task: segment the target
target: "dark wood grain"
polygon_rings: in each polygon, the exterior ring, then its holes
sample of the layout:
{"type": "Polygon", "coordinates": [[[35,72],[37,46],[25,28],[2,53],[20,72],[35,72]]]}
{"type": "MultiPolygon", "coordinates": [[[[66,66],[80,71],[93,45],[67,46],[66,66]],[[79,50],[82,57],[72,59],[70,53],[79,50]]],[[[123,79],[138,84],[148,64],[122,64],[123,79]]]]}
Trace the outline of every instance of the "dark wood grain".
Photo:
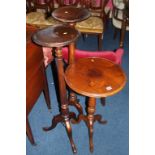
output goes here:
{"type": "Polygon", "coordinates": [[[45,47],[56,47],[55,53],[55,57],[57,66],[57,72],[58,76],[60,101],[61,105],[60,114],[56,115],[52,120],[51,126],[43,128],[46,132],[47,131],[54,129],[57,125],[58,123],[62,123],[65,125],[68,136],[74,154],[75,153],[77,152],[77,150],[72,137],[72,130],[70,122],[70,119],[75,119],[76,117],[75,113],[71,112],[69,112],[69,108],[68,106],[69,104],[67,98],[66,85],[64,77],[64,65],[62,55],[62,47],[70,44],[76,41],[79,36],[79,32],[75,29],[69,26],[63,25],[58,25],[50,27],[38,31],[34,34],[32,38],[35,43],[45,47]]]}
{"type": "MultiPolygon", "coordinates": [[[[56,19],[63,22],[68,25],[72,27],[72,28],[76,28],[75,27],[76,22],[81,21],[86,19],[90,16],[90,12],[86,9],[81,7],[80,8],[76,8],[78,7],[72,5],[70,6],[65,6],[64,1],[59,1],[60,6],[64,6],[58,8],[54,11],[53,10],[52,16],[56,19]]],[[[77,110],[78,110],[81,115],[83,111],[83,110],[81,105],[79,104],[79,100],[77,99],[76,94],[71,91],[70,90],[69,97],[69,105],[74,106],[75,106],[77,110]]],[[[73,42],[69,44],[69,64],[74,63],[75,55],[75,42],[73,42]]],[[[74,4],[74,5],[78,5],[78,4],[77,0],[74,4]]],[[[71,2],[72,1],[68,2],[71,3],[71,2]]]]}
{"type": "Polygon", "coordinates": [[[69,24],[75,26],[76,23],[79,22],[83,21],[92,16],[97,16],[98,20],[102,22],[103,24],[103,28],[100,27],[100,29],[96,28],[96,30],[91,28],[87,26],[87,22],[86,21],[85,26],[80,27],[76,25],[76,28],[81,32],[84,34],[93,34],[98,35],[98,49],[101,50],[102,50],[103,33],[105,29],[106,22],[107,20],[105,12],[105,7],[108,1],[109,0],[100,0],[99,4],[98,2],[97,4],[97,0],[81,0],[69,1],[69,3],[67,4],[63,1],[62,0],[58,0],[59,6],[59,8],[58,8],[52,12],[52,16],[56,19],[58,20],[69,24]]]}
{"type": "Polygon", "coordinates": [[[97,97],[106,97],[112,95],[113,95],[118,92],[124,87],[126,79],[126,77],[120,66],[115,64],[112,62],[106,59],[96,58],[82,58],[84,59],[80,59],[75,63],[70,65],[67,69],[65,73],[65,78],[67,83],[72,89],[81,94],[86,96],[97,97]]]}
{"type": "Polygon", "coordinates": [[[73,23],[87,19],[90,15],[90,13],[87,9],[83,8],[78,8],[74,6],[63,6],[65,7],[61,7],[57,9],[52,12],[52,16],[56,19],[60,21],[65,22],[73,23]]]}
{"type": "Polygon", "coordinates": [[[47,47],[62,47],[67,45],[71,43],[76,41],[79,36],[80,32],[75,29],[65,25],[58,25],[54,26],[51,26],[49,27],[36,32],[33,36],[32,38],[34,42],[38,44],[39,45],[47,47]]]}
{"type": "Polygon", "coordinates": [[[79,115],[77,120],[75,119],[71,122],[76,124],[78,123],[82,120],[85,122],[88,128],[89,136],[89,140],[90,150],[92,153],[94,149],[93,140],[93,125],[95,121],[97,121],[102,124],[106,124],[107,122],[106,120],[102,120],[102,116],[98,114],[94,115],[95,114],[96,104],[96,98],[107,97],[115,94],[120,91],[124,87],[126,82],[126,78],[125,74],[119,65],[117,65],[110,61],[106,59],[97,58],[93,57],[95,58],[82,58],[77,61],[76,62],[69,65],[65,72],[65,79],[69,87],[74,91],[85,96],[89,97],[88,102],[87,113],[89,114],[85,115],[81,114],[79,115]]]}

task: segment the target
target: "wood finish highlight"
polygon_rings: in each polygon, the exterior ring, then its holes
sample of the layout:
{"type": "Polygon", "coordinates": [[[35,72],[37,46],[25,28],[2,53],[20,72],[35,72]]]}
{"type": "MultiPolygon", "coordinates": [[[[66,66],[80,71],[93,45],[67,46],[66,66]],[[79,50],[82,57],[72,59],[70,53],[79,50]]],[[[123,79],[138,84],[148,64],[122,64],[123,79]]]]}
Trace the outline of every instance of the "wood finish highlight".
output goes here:
{"type": "Polygon", "coordinates": [[[72,130],[71,126],[70,121],[71,118],[75,119],[76,117],[75,113],[69,111],[68,105],[69,105],[67,98],[66,85],[64,78],[64,66],[62,56],[62,47],[74,42],[79,36],[79,32],[73,28],[69,27],[71,26],[61,25],[56,25],[58,26],[54,26],[43,29],[37,32],[33,35],[33,41],[38,44],[45,47],[57,47],[56,51],[55,52],[57,67],[58,74],[59,90],[60,97],[61,109],[60,114],[57,115],[53,117],[52,123],[50,127],[42,128],[46,131],[48,131],[55,128],[58,123],[62,123],[65,125],[66,129],[72,148],[73,152],[75,153],[78,151],[77,150],[72,137],[72,130]]]}
{"type": "Polygon", "coordinates": [[[94,116],[96,105],[96,98],[105,97],[113,95],[120,91],[125,85],[126,81],[126,77],[125,74],[119,65],[117,65],[110,61],[106,59],[96,58],[82,58],[73,64],[69,65],[65,72],[65,79],[69,87],[74,91],[85,96],[89,97],[87,111],[87,116],[86,116],[82,114],[79,115],[77,120],[72,120],[72,123],[79,123],[82,119],[86,124],[88,128],[89,136],[90,151],[93,152],[94,148],[93,143],[93,125],[95,121],[97,121],[102,124],[104,124],[108,122],[106,120],[102,120],[102,116],[98,114],[94,116]]]}
{"type": "MultiPolygon", "coordinates": [[[[89,16],[90,18],[90,13],[87,9],[83,8],[78,8],[75,6],[64,6],[64,1],[63,3],[62,1],[58,3],[62,6],[64,7],[60,7],[54,11],[52,13],[53,18],[54,18],[62,22],[63,22],[68,25],[75,29],[75,25],[77,21],[78,22],[87,19],[89,16]]],[[[82,114],[83,112],[82,106],[79,104],[79,100],[77,98],[76,94],[74,93],[70,90],[69,99],[69,105],[74,106],[75,106],[79,113],[82,114]]],[[[74,63],[75,59],[75,42],[73,42],[69,44],[69,61],[68,59],[69,64],[70,64],[74,63]]]]}

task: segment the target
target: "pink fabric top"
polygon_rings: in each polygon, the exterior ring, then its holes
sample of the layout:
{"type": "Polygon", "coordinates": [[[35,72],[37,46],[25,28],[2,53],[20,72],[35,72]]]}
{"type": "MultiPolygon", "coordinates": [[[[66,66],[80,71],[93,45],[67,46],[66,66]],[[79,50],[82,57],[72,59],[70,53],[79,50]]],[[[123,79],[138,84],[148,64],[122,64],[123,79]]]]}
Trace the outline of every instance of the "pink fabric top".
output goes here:
{"type": "MultiPolygon", "coordinates": [[[[115,51],[117,52],[109,51],[88,51],[76,49],[75,52],[75,60],[80,59],[78,58],[91,57],[96,57],[105,58],[112,61],[117,64],[121,64],[122,60],[122,57],[124,53],[124,50],[121,48],[120,48],[115,51]]],[[[50,48],[43,47],[44,63],[46,67],[53,59],[52,53],[52,49],[50,48]]],[[[62,49],[63,59],[66,61],[64,62],[68,62],[68,48],[66,47],[62,49]]]]}
{"type": "MultiPolygon", "coordinates": [[[[71,4],[73,4],[77,1],[79,0],[64,0],[64,2],[66,5],[71,4]]],[[[107,8],[108,6],[111,10],[113,7],[113,5],[112,0],[109,0],[106,6],[107,8]]],[[[48,0],[38,0],[36,1],[40,4],[45,4],[46,1],[50,1],[48,0]]],[[[101,0],[96,0],[96,6],[100,6],[100,4],[101,0]]],[[[57,3],[57,0],[54,0],[54,3],[57,3]]]]}
{"type": "MultiPolygon", "coordinates": [[[[113,5],[112,0],[109,0],[106,6],[107,7],[111,9],[113,9],[113,5]]],[[[100,6],[101,0],[96,0],[96,6],[100,6]]]]}
{"type": "Polygon", "coordinates": [[[44,3],[51,1],[49,0],[37,0],[36,2],[39,4],[46,4],[44,3]]]}
{"type": "MultiPolygon", "coordinates": [[[[79,0],[64,0],[65,4],[72,4],[76,2],[77,1],[79,0]]],[[[100,0],[96,0],[96,5],[99,6],[100,6],[100,0]]]]}
{"type": "Polygon", "coordinates": [[[109,0],[106,6],[107,7],[111,9],[112,11],[113,7],[113,3],[112,0],[109,0]]]}
{"type": "MultiPolygon", "coordinates": [[[[117,64],[121,64],[122,60],[122,57],[124,53],[124,50],[121,48],[120,48],[115,51],[117,52],[111,51],[88,51],[76,49],[75,52],[75,60],[78,60],[79,58],[92,57],[96,57],[105,58],[112,61],[117,64]]],[[[62,49],[62,51],[63,57],[66,62],[68,62],[68,48],[66,47],[62,49]]]]}
{"type": "Polygon", "coordinates": [[[64,2],[67,6],[69,4],[73,4],[78,0],[64,0],[64,2]]]}
{"type": "Polygon", "coordinates": [[[54,58],[52,55],[52,49],[51,48],[43,47],[42,50],[43,50],[44,62],[45,68],[50,62],[51,64],[51,60],[52,62],[54,58]]]}

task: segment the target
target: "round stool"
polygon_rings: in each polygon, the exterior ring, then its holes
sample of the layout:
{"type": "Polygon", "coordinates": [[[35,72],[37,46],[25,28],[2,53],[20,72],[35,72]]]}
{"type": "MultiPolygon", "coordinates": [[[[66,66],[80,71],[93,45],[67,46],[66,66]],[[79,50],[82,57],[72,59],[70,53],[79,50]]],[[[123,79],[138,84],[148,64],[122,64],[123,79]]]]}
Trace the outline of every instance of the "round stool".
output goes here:
{"type": "Polygon", "coordinates": [[[100,123],[104,124],[108,121],[102,120],[102,115],[94,115],[95,111],[96,103],[96,98],[105,97],[113,95],[120,91],[125,85],[126,81],[126,77],[123,71],[119,65],[117,65],[110,61],[106,59],[98,58],[82,58],[73,64],[69,65],[65,72],[65,78],[66,82],[71,89],[76,92],[85,96],[89,97],[88,102],[88,110],[87,108],[88,115],[86,116],[82,114],[80,114],[77,121],[74,121],[74,123],[78,123],[82,120],[85,121],[89,131],[89,137],[90,151],[93,152],[93,125],[96,120],[100,123]]]}
{"type": "Polygon", "coordinates": [[[58,76],[60,101],[61,105],[60,114],[59,114],[53,117],[52,124],[50,127],[44,128],[42,128],[46,131],[48,131],[56,127],[57,124],[61,122],[65,125],[70,142],[74,153],[77,152],[75,145],[72,138],[72,131],[70,123],[70,119],[73,118],[75,119],[76,117],[75,113],[71,112],[69,112],[67,96],[66,90],[66,86],[64,78],[64,66],[62,58],[62,47],[70,44],[71,43],[75,42],[79,36],[79,32],[75,29],[65,25],[58,25],[54,26],[51,26],[47,28],[40,30],[35,33],[32,38],[34,42],[42,46],[47,47],[51,47],[49,48],[55,47],[57,48],[55,54],[56,58],[57,70],[58,76]]]}

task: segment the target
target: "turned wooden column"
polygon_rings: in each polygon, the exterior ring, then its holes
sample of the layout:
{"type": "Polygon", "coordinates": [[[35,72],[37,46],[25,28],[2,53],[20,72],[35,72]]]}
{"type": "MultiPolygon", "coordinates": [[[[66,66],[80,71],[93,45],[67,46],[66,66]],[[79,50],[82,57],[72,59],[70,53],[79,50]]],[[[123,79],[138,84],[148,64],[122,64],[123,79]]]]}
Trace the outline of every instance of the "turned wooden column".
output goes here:
{"type": "Polygon", "coordinates": [[[124,45],[125,32],[126,30],[126,19],[125,17],[122,21],[122,24],[120,34],[120,45],[119,45],[122,49],[124,45]]]}
{"type": "Polygon", "coordinates": [[[74,153],[78,152],[77,151],[76,147],[73,141],[72,134],[72,130],[70,122],[70,119],[76,119],[76,117],[75,113],[71,112],[69,112],[69,107],[68,109],[69,102],[67,98],[67,93],[66,86],[64,78],[64,65],[62,55],[62,47],[70,44],[71,43],[75,42],[79,36],[79,32],[75,29],[70,27],[71,26],[63,25],[57,25],[55,26],[51,26],[49,27],[36,32],[33,36],[33,38],[34,42],[45,47],[48,47],[53,48],[51,47],[56,47],[55,55],[56,63],[58,78],[59,92],[61,108],[60,109],[60,114],[56,115],[52,120],[51,126],[47,127],[43,127],[44,131],[48,131],[54,129],[57,125],[59,123],[63,123],[66,128],[66,129],[70,142],[73,152],[74,153]]]}
{"type": "MultiPolygon", "coordinates": [[[[78,8],[74,6],[65,6],[54,10],[52,13],[53,18],[54,18],[62,22],[63,22],[73,28],[75,28],[76,22],[79,22],[86,19],[90,16],[90,13],[87,9],[83,8],[78,8]]],[[[75,106],[79,113],[80,114],[84,113],[83,112],[82,106],[79,104],[79,100],[77,98],[76,94],[71,90],[70,89],[69,96],[69,105],[74,106],[75,106]]],[[[69,44],[69,53],[68,58],[69,56],[68,63],[69,64],[71,64],[75,62],[75,46],[76,48],[75,42],[73,42],[69,44]]]]}
{"type": "MultiPolygon", "coordinates": [[[[79,114],[83,114],[83,110],[81,104],[79,103],[79,99],[77,99],[77,95],[71,90],[69,90],[69,105],[74,106],[75,106],[79,113],[79,114]]],[[[69,64],[73,64],[75,61],[75,43],[71,43],[69,46],[69,56],[68,54],[69,58],[68,60],[69,64]]],[[[74,28],[74,25],[73,26],[74,28]]]]}
{"type": "Polygon", "coordinates": [[[89,140],[90,150],[92,153],[94,148],[93,143],[93,129],[94,119],[94,115],[96,108],[95,110],[96,106],[96,99],[94,98],[89,98],[88,103],[88,108],[87,106],[88,110],[87,108],[88,114],[88,119],[87,123],[89,134],[89,140]]]}
{"type": "MultiPolygon", "coordinates": [[[[57,68],[58,72],[59,88],[60,95],[61,109],[61,116],[59,115],[61,118],[62,116],[62,121],[63,121],[66,128],[67,133],[72,147],[74,153],[76,153],[77,152],[76,147],[73,141],[72,136],[72,129],[70,123],[70,118],[76,118],[76,115],[74,113],[70,112],[69,112],[67,96],[66,91],[66,86],[64,78],[64,68],[62,56],[62,50],[61,48],[57,48],[55,55],[56,57],[57,68]]],[[[57,123],[60,121],[56,122],[57,123]]]]}

